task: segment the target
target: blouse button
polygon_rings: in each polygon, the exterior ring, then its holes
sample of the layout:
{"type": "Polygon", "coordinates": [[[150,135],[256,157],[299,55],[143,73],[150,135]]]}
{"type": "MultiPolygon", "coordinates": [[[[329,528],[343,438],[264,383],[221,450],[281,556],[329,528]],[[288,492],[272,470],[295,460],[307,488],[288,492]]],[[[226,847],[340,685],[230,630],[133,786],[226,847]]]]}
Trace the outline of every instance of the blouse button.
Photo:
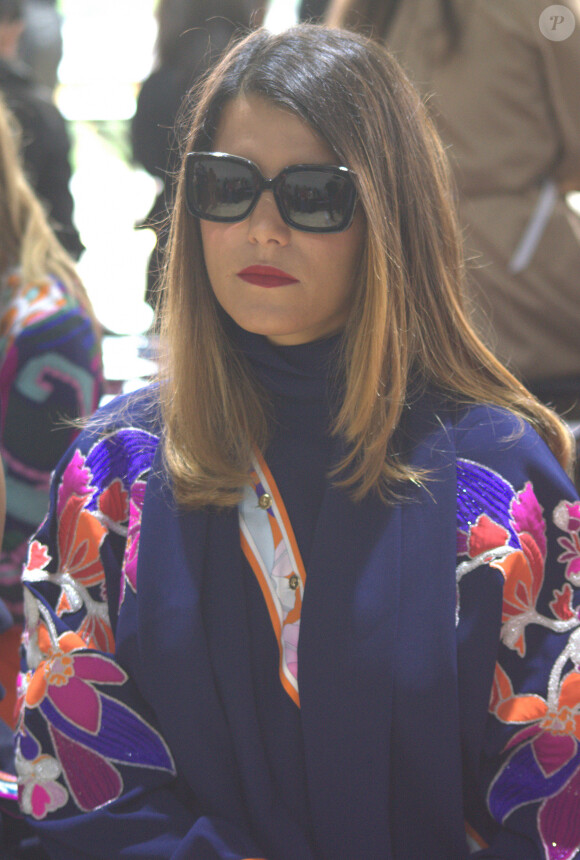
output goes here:
{"type": "Polygon", "coordinates": [[[291,590],[297,590],[297,589],[299,585],[299,579],[297,575],[296,574],[292,574],[289,579],[289,586],[291,590]]]}
{"type": "Polygon", "coordinates": [[[267,493],[263,493],[258,500],[259,507],[264,510],[268,509],[272,503],[272,497],[267,493]]]}

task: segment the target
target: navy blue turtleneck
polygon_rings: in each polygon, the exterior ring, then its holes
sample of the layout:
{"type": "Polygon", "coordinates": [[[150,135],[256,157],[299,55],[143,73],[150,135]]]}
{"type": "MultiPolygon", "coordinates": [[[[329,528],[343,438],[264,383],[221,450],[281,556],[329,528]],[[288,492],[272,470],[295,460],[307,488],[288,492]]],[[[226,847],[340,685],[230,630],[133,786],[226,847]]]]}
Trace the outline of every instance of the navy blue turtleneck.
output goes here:
{"type": "MultiPolygon", "coordinates": [[[[341,345],[341,335],[297,346],[276,346],[264,337],[247,332],[236,326],[233,338],[271,399],[274,417],[273,433],[265,457],[286,506],[304,562],[307,576],[306,595],[308,591],[308,579],[314,574],[309,565],[310,553],[336,443],[329,431],[334,404],[338,402],[342,388],[333,370],[335,357],[341,345]]],[[[285,691],[279,679],[278,646],[262,593],[249,564],[244,559],[246,607],[253,671],[253,692],[261,737],[270,763],[270,772],[278,794],[276,799],[298,820],[304,833],[314,840],[308,792],[300,711],[285,691]]]]}
{"type": "Polygon", "coordinates": [[[333,410],[339,401],[342,388],[336,370],[336,360],[341,344],[341,335],[294,346],[273,345],[266,337],[248,332],[236,326],[233,336],[236,343],[249,362],[255,375],[269,395],[273,406],[274,420],[272,438],[264,455],[280,491],[290,518],[306,569],[319,512],[336,443],[330,432],[333,410]]]}

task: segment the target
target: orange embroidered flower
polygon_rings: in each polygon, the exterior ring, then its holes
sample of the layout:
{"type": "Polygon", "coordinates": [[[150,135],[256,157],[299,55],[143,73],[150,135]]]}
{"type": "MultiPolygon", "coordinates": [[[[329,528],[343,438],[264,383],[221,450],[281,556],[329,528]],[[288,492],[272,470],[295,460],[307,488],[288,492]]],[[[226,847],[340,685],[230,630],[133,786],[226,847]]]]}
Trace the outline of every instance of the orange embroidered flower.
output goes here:
{"type": "Polygon", "coordinates": [[[57,654],[48,660],[45,665],[44,671],[48,685],[65,686],[73,675],[74,670],[73,665],[73,661],[70,656],[64,656],[57,654]]]}
{"type": "Polygon", "coordinates": [[[574,671],[568,673],[559,685],[557,702],[549,703],[539,696],[515,696],[507,674],[499,666],[494,683],[493,711],[502,722],[531,723],[511,738],[505,749],[511,753],[490,787],[488,798],[489,809],[496,820],[501,822],[517,808],[530,803],[541,802],[536,816],[548,860],[572,860],[580,846],[580,823],[575,815],[575,798],[580,791],[580,717],[575,712],[580,694],[580,672],[574,671]]]}
{"type": "Polygon", "coordinates": [[[515,695],[510,679],[501,666],[497,663],[489,709],[504,723],[536,723],[540,729],[559,735],[563,734],[572,735],[580,741],[580,714],[576,714],[577,705],[580,700],[580,671],[571,671],[565,676],[560,684],[557,702],[551,705],[542,697],[535,694],[515,695]]]}
{"type": "Polygon", "coordinates": [[[567,735],[576,733],[576,722],[573,711],[568,707],[563,707],[556,712],[548,712],[541,723],[541,727],[555,735],[567,735]]]}
{"type": "Polygon", "coordinates": [[[170,752],[161,737],[137,714],[121,700],[122,690],[128,679],[126,673],[111,657],[85,648],[83,640],[76,634],[68,631],[51,642],[48,630],[42,624],[39,629],[38,646],[46,657],[34,672],[25,695],[25,719],[20,728],[17,764],[21,778],[31,792],[36,785],[37,808],[30,811],[37,819],[67,802],[68,794],[52,785],[53,794],[41,804],[45,786],[36,767],[41,751],[39,744],[28,730],[27,712],[35,708],[35,717],[41,716],[50,727],[50,734],[58,767],[49,773],[53,783],[63,772],[67,787],[77,807],[85,811],[95,809],[119,797],[123,789],[123,781],[115,763],[157,768],[175,774],[170,752]],[[99,690],[105,684],[106,691],[99,690]]]}
{"type": "Polygon", "coordinates": [[[59,637],[58,646],[53,645],[48,631],[45,625],[41,624],[38,628],[38,647],[41,653],[47,657],[41,662],[32,676],[28,685],[25,696],[25,702],[28,707],[37,707],[44,700],[50,686],[62,687],[68,684],[74,676],[74,661],[71,655],[73,651],[87,648],[85,643],[76,633],[68,632],[59,637]]]}

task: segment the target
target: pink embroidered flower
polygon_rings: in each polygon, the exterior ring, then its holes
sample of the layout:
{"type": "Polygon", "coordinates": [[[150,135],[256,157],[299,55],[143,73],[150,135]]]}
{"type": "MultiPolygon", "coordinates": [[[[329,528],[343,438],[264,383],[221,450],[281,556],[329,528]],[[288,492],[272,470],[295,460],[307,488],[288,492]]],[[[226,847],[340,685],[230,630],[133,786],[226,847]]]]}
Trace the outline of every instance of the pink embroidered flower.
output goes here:
{"type": "Polygon", "coordinates": [[[30,544],[26,566],[27,570],[42,570],[51,562],[51,557],[48,552],[48,548],[37,540],[33,540],[30,544]]]}
{"type": "Polygon", "coordinates": [[[553,520],[557,527],[568,533],[566,537],[557,538],[559,544],[565,551],[559,555],[558,561],[566,564],[565,575],[575,587],[580,585],[580,502],[561,501],[555,509],[553,515],[553,520]]]}
{"type": "Polygon", "coordinates": [[[466,547],[467,553],[470,558],[476,558],[482,554],[504,546],[508,543],[509,537],[509,532],[504,528],[492,520],[487,515],[483,514],[478,517],[475,524],[471,527],[467,536],[466,547]]]}
{"type": "Polygon", "coordinates": [[[48,813],[53,812],[66,805],[69,796],[67,791],[61,784],[56,781],[62,772],[59,762],[51,756],[45,755],[40,755],[31,760],[27,760],[17,750],[15,763],[19,778],[19,801],[22,811],[26,814],[40,820],[45,818],[48,813]]]}
{"type": "Polygon", "coordinates": [[[134,594],[137,589],[137,564],[141,523],[146,486],[146,482],[138,480],[134,483],[131,489],[129,508],[129,521],[127,541],[123,564],[123,573],[120,598],[120,604],[124,601],[127,582],[134,594]]]}
{"type": "MultiPolygon", "coordinates": [[[[59,766],[66,779],[72,798],[79,809],[87,812],[119,797],[123,789],[123,779],[113,762],[164,770],[174,773],[174,767],[169,751],[160,736],[135,712],[120,701],[101,691],[100,685],[121,689],[128,681],[126,673],[109,657],[86,649],[84,641],[70,630],[60,636],[56,645],[52,642],[47,628],[41,623],[38,628],[39,652],[45,656],[30,679],[24,696],[25,714],[38,713],[46,721],[59,766]]],[[[30,798],[34,794],[39,800],[29,804],[30,814],[42,816],[67,802],[68,796],[52,787],[48,790],[36,764],[40,750],[38,744],[27,731],[25,719],[19,735],[19,771],[30,786],[30,798]]],[[[53,782],[62,772],[54,767],[49,771],[48,782],[53,782]]]]}
{"type": "Polygon", "coordinates": [[[86,642],[77,634],[68,631],[59,637],[59,648],[53,648],[47,628],[41,624],[38,628],[38,643],[40,652],[46,655],[46,659],[42,661],[29,682],[25,697],[25,703],[28,708],[38,708],[47,700],[70,722],[92,733],[98,732],[101,708],[98,696],[91,683],[120,684],[127,680],[125,673],[113,662],[100,656],[86,651],[86,642]]]}
{"type": "MultiPolygon", "coordinates": [[[[99,585],[103,597],[105,592],[105,574],[99,550],[107,532],[105,526],[86,506],[93,496],[91,472],[85,465],[85,459],[80,451],[76,451],[64,471],[62,483],[59,489],[58,504],[59,511],[57,539],[58,543],[59,573],[67,575],[62,582],[61,593],[56,609],[58,615],[77,612],[85,604],[86,615],[78,632],[84,639],[84,647],[111,652],[115,646],[105,604],[98,604],[91,600],[87,589],[99,585]]],[[[101,502],[110,519],[123,512],[123,488],[114,483],[101,496],[101,502]]],[[[48,549],[38,541],[32,542],[27,569],[33,572],[46,567],[50,560],[48,549]]]]}
{"type": "Polygon", "coordinates": [[[580,617],[578,612],[573,604],[573,591],[570,583],[565,583],[562,589],[553,591],[554,599],[549,604],[552,611],[557,618],[563,621],[567,621],[571,619],[580,617]]]}
{"type": "Polygon", "coordinates": [[[106,520],[118,524],[123,523],[127,520],[129,513],[129,501],[128,494],[124,488],[122,482],[119,478],[115,478],[111,484],[100,494],[98,501],[98,506],[99,510],[106,520]]]}
{"type": "Polygon", "coordinates": [[[572,532],[569,537],[562,537],[558,538],[558,542],[565,551],[558,556],[558,562],[566,563],[565,576],[575,586],[580,586],[580,536],[578,532],[572,532]]]}
{"type": "Polygon", "coordinates": [[[580,530],[580,502],[571,502],[563,500],[559,503],[554,510],[553,515],[553,522],[563,531],[572,532],[580,530]]]}
{"type": "Polygon", "coordinates": [[[286,623],[282,629],[282,642],[286,666],[291,675],[296,679],[298,674],[298,655],[297,657],[300,629],[300,621],[298,620],[292,623],[286,623]]]}
{"type": "Polygon", "coordinates": [[[79,450],[75,450],[74,454],[64,470],[60,487],[58,493],[58,502],[57,511],[59,515],[67,501],[71,496],[76,496],[86,498],[90,498],[94,492],[91,483],[92,476],[89,469],[85,464],[85,458],[79,450]]]}
{"type": "Polygon", "coordinates": [[[520,539],[522,550],[516,550],[503,559],[493,562],[492,566],[501,569],[505,577],[502,618],[503,625],[502,638],[507,646],[516,649],[522,657],[526,652],[525,635],[526,626],[535,611],[537,599],[544,580],[544,559],[532,537],[527,534],[521,534],[520,539]]]}
{"type": "Polygon", "coordinates": [[[99,552],[100,546],[107,531],[99,521],[86,507],[93,494],[90,470],[86,467],[83,455],[77,450],[65,469],[58,495],[58,535],[59,567],[62,573],[67,573],[87,588],[104,582],[104,572],[99,552]]]}
{"type": "Polygon", "coordinates": [[[531,482],[527,482],[524,487],[515,497],[512,503],[510,512],[515,530],[520,536],[525,533],[530,535],[543,558],[545,558],[547,550],[546,527],[542,508],[537,499],[531,482]]]}
{"type": "Polygon", "coordinates": [[[517,807],[540,801],[538,823],[546,858],[550,860],[571,860],[580,848],[580,820],[577,814],[577,797],[580,790],[580,716],[577,712],[577,705],[580,698],[580,672],[570,671],[560,683],[558,696],[551,705],[539,695],[515,695],[509,676],[497,665],[490,708],[503,723],[532,724],[514,735],[505,749],[513,751],[490,787],[488,798],[489,809],[497,821],[503,822],[517,807]]]}
{"type": "MultiPolygon", "coordinates": [[[[86,647],[94,648],[101,651],[109,653],[113,653],[115,649],[115,642],[112,630],[106,612],[89,611],[78,629],[78,634],[86,644],[86,647]]],[[[101,610],[105,609],[105,604],[98,604],[101,610]]]]}

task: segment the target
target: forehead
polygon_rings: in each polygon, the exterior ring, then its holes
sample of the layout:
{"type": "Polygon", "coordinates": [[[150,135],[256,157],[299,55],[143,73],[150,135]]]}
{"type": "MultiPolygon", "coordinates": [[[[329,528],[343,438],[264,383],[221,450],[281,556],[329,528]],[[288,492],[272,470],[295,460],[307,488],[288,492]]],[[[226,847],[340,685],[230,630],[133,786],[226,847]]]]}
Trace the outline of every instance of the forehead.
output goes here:
{"type": "Polygon", "coordinates": [[[254,161],[266,175],[273,175],[286,166],[298,163],[338,163],[335,153],[325,141],[302,119],[288,110],[283,109],[258,96],[240,96],[226,104],[221,114],[214,142],[214,150],[244,157],[254,161]]]}

